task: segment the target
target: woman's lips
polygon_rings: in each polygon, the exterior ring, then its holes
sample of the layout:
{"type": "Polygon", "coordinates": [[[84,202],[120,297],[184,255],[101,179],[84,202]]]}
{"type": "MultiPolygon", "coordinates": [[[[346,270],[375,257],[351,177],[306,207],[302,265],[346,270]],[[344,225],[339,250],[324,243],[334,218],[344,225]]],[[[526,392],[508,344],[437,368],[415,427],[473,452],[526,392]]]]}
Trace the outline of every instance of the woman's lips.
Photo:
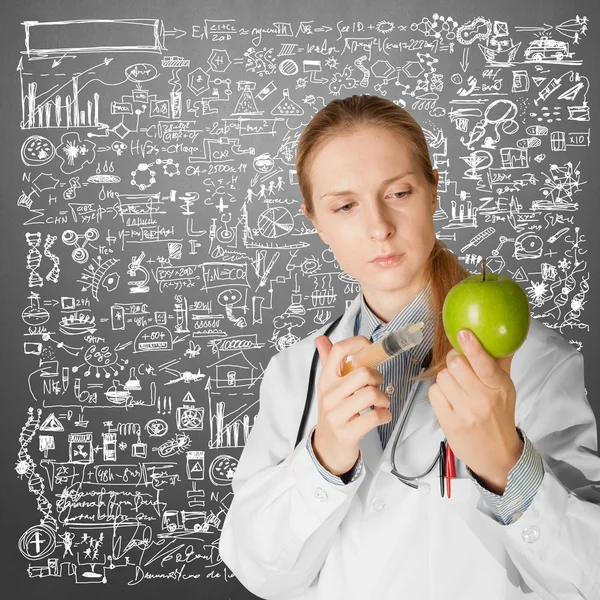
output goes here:
{"type": "Polygon", "coordinates": [[[372,260],[371,263],[377,266],[382,267],[390,267],[396,265],[400,261],[404,254],[394,254],[385,258],[372,260]]]}

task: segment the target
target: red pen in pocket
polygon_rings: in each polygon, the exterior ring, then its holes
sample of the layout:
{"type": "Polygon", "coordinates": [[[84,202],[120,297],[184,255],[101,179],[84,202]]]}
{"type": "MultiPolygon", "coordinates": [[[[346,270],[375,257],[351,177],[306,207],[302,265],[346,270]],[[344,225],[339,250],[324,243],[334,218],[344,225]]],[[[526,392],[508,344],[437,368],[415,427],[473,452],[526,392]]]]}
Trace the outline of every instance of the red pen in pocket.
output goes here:
{"type": "Polygon", "coordinates": [[[451,479],[456,477],[456,471],[454,455],[450,445],[446,442],[446,467],[445,472],[447,487],[447,497],[450,498],[451,496],[451,479]]]}

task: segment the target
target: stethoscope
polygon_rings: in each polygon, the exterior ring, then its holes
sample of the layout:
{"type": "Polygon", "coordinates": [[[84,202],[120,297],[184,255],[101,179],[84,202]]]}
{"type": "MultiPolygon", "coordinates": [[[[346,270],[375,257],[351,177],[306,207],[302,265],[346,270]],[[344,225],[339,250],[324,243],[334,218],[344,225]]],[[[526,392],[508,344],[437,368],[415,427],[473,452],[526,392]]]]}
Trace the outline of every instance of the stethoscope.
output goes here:
{"type": "MultiPolygon", "coordinates": [[[[408,396],[399,427],[392,446],[391,455],[391,473],[398,478],[401,482],[414,489],[418,489],[418,485],[413,482],[426,477],[439,463],[440,467],[440,476],[442,476],[442,470],[445,462],[447,442],[446,437],[440,444],[440,448],[434,460],[425,472],[415,476],[408,476],[401,473],[396,469],[395,458],[396,448],[414,404],[414,400],[422,382],[419,380],[414,383],[408,396]]],[[[295,447],[300,443],[310,408],[316,375],[316,368],[319,357],[317,349],[315,350],[311,364],[308,387],[306,396],[304,409],[296,441],[295,447]]],[[[328,336],[337,325],[343,315],[341,315],[330,324],[322,335],[328,336]]],[[[432,352],[430,351],[426,356],[422,364],[420,374],[424,372],[431,362],[432,352]]]]}

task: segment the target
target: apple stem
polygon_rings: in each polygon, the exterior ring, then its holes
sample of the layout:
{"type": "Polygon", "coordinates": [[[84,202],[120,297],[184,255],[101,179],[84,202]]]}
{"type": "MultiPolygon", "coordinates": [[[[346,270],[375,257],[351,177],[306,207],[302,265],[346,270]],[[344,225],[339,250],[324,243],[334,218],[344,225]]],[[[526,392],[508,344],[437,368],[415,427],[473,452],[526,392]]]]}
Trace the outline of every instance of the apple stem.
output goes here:
{"type": "Polygon", "coordinates": [[[482,263],[482,276],[483,274],[482,280],[485,281],[485,273],[486,259],[484,256],[482,263]]]}

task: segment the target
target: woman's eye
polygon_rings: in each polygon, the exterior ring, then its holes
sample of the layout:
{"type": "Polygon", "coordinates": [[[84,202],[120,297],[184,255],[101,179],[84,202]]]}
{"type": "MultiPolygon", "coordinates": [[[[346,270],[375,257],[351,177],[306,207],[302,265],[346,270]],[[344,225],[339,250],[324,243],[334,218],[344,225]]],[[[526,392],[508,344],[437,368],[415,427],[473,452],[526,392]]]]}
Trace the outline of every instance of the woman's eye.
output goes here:
{"type": "Polygon", "coordinates": [[[392,195],[399,199],[404,197],[410,194],[412,192],[408,191],[404,191],[402,192],[398,192],[392,193],[392,195]]]}
{"type": "Polygon", "coordinates": [[[335,210],[333,211],[336,212],[348,212],[348,210],[344,210],[345,208],[350,207],[354,204],[352,203],[348,203],[335,210]]]}

